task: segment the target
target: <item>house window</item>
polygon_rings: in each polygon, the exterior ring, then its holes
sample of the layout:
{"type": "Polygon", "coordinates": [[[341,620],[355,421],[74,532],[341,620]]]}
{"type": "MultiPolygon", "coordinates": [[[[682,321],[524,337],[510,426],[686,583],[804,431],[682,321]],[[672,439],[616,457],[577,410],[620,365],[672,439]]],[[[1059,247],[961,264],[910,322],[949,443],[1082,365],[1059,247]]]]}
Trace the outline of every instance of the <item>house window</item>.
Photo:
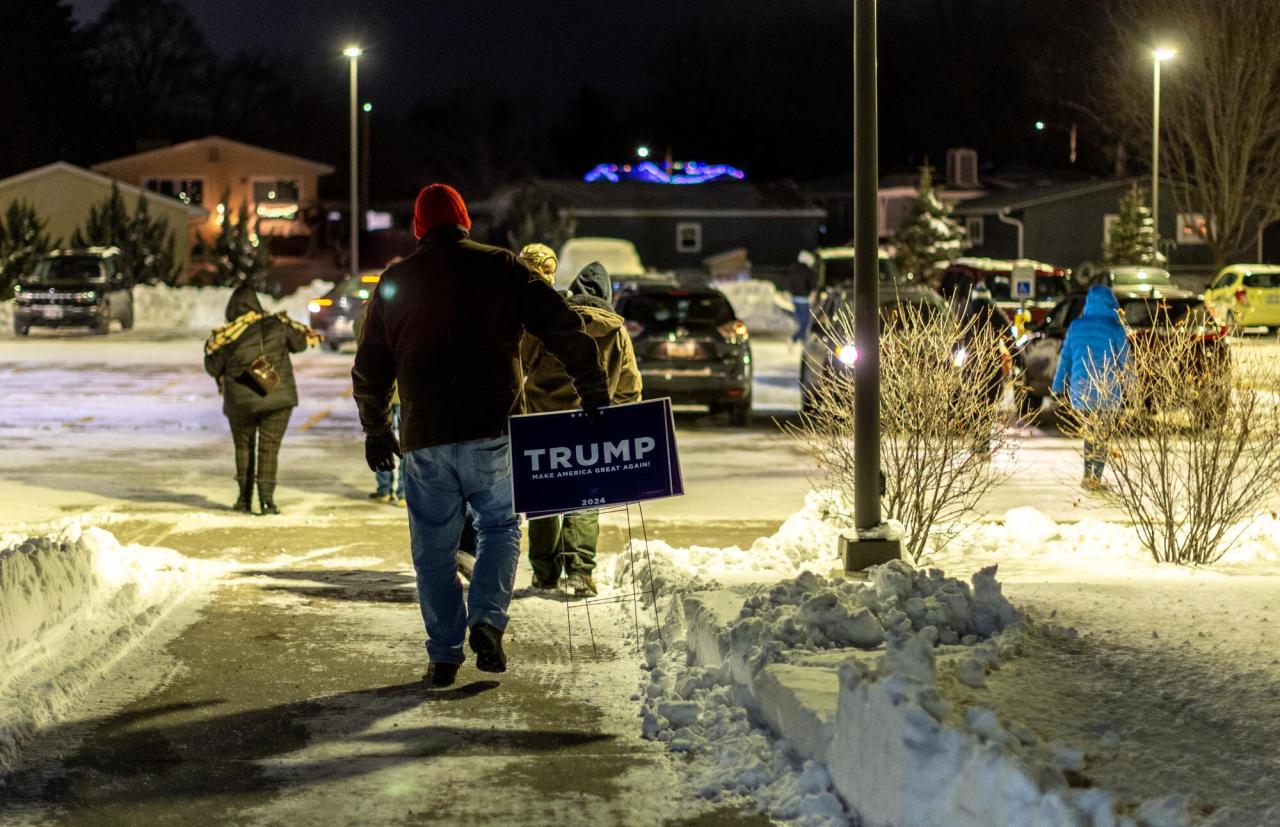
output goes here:
{"type": "Polygon", "coordinates": [[[965,228],[968,240],[969,246],[980,246],[984,244],[985,240],[985,219],[981,216],[970,216],[965,218],[965,228]]]}
{"type": "Polygon", "coordinates": [[[294,220],[298,217],[300,197],[300,185],[297,180],[283,179],[262,179],[253,179],[252,189],[256,215],[261,218],[268,219],[294,220]]]}
{"type": "Polygon", "coordinates": [[[678,253],[700,253],[702,249],[702,226],[700,222],[681,222],[676,224],[676,247],[678,253]]]}
{"type": "Polygon", "coordinates": [[[1199,244],[1205,244],[1210,229],[1208,221],[1202,213],[1178,213],[1177,218],[1176,240],[1179,245],[1186,244],[1194,245],[1199,244]]]}
{"type": "Polygon", "coordinates": [[[148,190],[197,206],[203,203],[204,180],[200,178],[190,177],[188,178],[153,178],[144,180],[143,187],[148,190]]]}
{"type": "Polygon", "coordinates": [[[1111,244],[1111,239],[1114,228],[1119,221],[1119,214],[1109,213],[1103,215],[1103,240],[1104,248],[1111,244]]]}

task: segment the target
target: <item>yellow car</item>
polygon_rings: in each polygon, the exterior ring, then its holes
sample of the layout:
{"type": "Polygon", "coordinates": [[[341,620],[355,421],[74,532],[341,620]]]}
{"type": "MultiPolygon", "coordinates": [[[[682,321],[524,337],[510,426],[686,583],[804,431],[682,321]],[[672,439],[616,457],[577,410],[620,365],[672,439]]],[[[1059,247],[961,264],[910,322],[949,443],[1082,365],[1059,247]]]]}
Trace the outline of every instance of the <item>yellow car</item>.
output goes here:
{"type": "Polygon", "coordinates": [[[1224,268],[1213,281],[1203,297],[1217,318],[1225,324],[1244,327],[1265,326],[1274,331],[1280,326],[1280,265],[1236,264],[1224,268]]]}

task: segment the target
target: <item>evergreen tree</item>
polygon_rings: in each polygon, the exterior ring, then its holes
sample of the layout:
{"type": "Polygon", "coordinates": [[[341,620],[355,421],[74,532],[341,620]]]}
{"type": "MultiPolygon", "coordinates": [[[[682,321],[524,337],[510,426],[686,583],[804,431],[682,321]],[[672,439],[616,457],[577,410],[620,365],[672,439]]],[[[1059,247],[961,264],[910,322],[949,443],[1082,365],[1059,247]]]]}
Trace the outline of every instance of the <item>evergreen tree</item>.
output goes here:
{"type": "Polygon", "coordinates": [[[75,247],[115,246],[121,251],[122,264],[135,283],[148,284],[175,284],[182,269],[174,261],[175,236],[166,221],[150,217],[147,199],[139,194],[137,208],[131,216],[117,185],[113,183],[111,194],[100,204],[90,208],[90,214],[83,229],[76,229],[73,243],[75,247]]]}
{"type": "Polygon", "coordinates": [[[11,287],[22,274],[30,272],[38,258],[57,246],[47,234],[47,221],[40,218],[31,203],[19,200],[11,203],[4,216],[0,217],[0,298],[9,298],[11,287]]]}
{"type": "Polygon", "coordinates": [[[896,235],[897,262],[902,273],[913,280],[926,281],[932,276],[937,263],[950,261],[959,256],[966,245],[965,230],[954,220],[952,208],[938,197],[933,181],[933,169],[927,165],[920,168],[918,195],[913,204],[910,215],[896,235]]]}
{"type": "Polygon", "coordinates": [[[1158,251],[1156,245],[1157,239],[1150,208],[1146,206],[1141,192],[1135,183],[1128,192],[1121,196],[1119,218],[1112,227],[1109,241],[1103,252],[1105,263],[1109,265],[1157,265],[1165,259],[1158,251]]]}
{"type": "Polygon", "coordinates": [[[257,232],[257,220],[251,220],[247,201],[242,201],[235,221],[231,220],[228,207],[229,192],[224,192],[221,204],[219,221],[220,231],[212,246],[211,257],[216,269],[215,283],[222,286],[233,286],[244,280],[260,278],[270,266],[271,258],[267,245],[262,244],[257,232]]]}

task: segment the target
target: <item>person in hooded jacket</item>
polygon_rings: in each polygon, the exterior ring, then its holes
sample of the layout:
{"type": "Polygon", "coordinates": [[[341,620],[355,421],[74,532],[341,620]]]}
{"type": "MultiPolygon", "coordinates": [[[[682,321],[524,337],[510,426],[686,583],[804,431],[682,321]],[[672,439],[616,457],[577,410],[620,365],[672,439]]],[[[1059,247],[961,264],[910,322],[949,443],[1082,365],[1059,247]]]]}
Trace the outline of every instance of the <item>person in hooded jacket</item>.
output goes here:
{"type": "MultiPolygon", "coordinates": [[[[593,578],[599,531],[599,510],[592,509],[533,519],[528,521],[529,554],[535,589],[557,589],[563,572],[567,589],[576,597],[596,596],[598,590],[593,578]]],[[[641,399],[642,381],[624,319],[611,306],[612,284],[604,265],[594,262],[586,265],[569,287],[569,305],[581,316],[587,333],[595,339],[607,380],[610,398],[614,404],[632,403],[641,399]]],[[[582,403],[563,365],[535,338],[526,336],[521,343],[521,360],[525,375],[526,404],[531,413],[577,410],[582,403]]],[[[538,259],[544,245],[529,245],[520,254],[550,284],[554,283],[555,269],[544,267],[546,258],[538,259]]]]}
{"type": "MultiPolygon", "coordinates": [[[[1006,381],[1012,368],[1011,351],[1012,344],[1011,323],[1006,315],[992,300],[991,294],[984,284],[980,283],[969,288],[967,302],[960,295],[953,295],[954,306],[959,306],[958,321],[962,328],[960,348],[954,357],[957,366],[975,386],[982,389],[988,405],[995,404],[1004,392],[1006,381]],[[978,353],[979,348],[996,347],[999,358],[978,353]]],[[[981,423],[971,423],[974,430],[975,448],[978,453],[989,456],[991,452],[991,435],[987,430],[989,423],[984,417],[981,423]]]]}
{"type": "Polygon", "coordinates": [[[420,244],[414,253],[385,271],[370,301],[352,372],[354,396],[366,436],[366,458],[371,470],[391,470],[403,451],[412,556],[427,639],[429,665],[424,680],[433,687],[451,686],[464,659],[463,645],[468,642],[481,672],[505,672],[508,660],[502,645],[520,552],[520,522],[514,511],[508,416],[521,411],[520,342],[526,331],[538,337],[566,368],[592,424],[610,400],[595,341],[584,331],[581,318],[563,299],[512,252],[473,241],[469,235],[471,223],[462,195],[445,184],[424,187],[415,201],[414,230],[420,244]],[[456,571],[456,553],[468,505],[474,516],[478,543],[473,576],[466,596],[456,571]],[[399,439],[392,426],[391,401],[397,387],[402,403],[399,439]]]}
{"type": "MultiPolygon", "coordinates": [[[[1106,286],[1096,285],[1088,289],[1083,313],[1069,325],[1060,351],[1058,364],[1051,390],[1059,398],[1065,393],[1072,409],[1079,411],[1116,410],[1122,405],[1120,377],[1129,359],[1128,337],[1119,316],[1119,304],[1112,290],[1106,286]]],[[[1082,485],[1086,490],[1096,491],[1106,487],[1102,481],[1108,449],[1106,442],[1086,440],[1084,446],[1084,473],[1082,485]]]]}
{"type": "Polygon", "coordinates": [[[217,380],[233,439],[239,493],[233,509],[250,513],[256,479],[261,514],[279,514],[279,509],[274,500],[280,447],[293,409],[299,403],[291,362],[291,354],[300,352],[321,340],[316,332],[281,313],[267,316],[252,285],[246,280],[235,288],[224,313],[229,324],[216,330],[206,343],[204,364],[207,372],[217,380]],[[277,378],[272,387],[265,387],[252,368],[264,361],[277,378]]]}

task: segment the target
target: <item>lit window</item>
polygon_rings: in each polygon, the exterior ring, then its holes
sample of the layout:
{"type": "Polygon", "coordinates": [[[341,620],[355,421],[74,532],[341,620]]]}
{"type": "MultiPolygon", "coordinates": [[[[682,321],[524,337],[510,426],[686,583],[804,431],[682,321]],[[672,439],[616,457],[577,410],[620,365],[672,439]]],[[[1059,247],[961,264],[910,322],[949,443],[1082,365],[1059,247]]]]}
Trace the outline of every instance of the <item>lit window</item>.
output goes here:
{"type": "Polygon", "coordinates": [[[702,249],[702,226],[700,222],[681,222],[676,224],[676,247],[678,253],[700,253],[702,249]]]}
{"type": "Polygon", "coordinates": [[[983,216],[970,216],[965,219],[965,227],[969,245],[972,246],[980,246],[984,244],[985,220],[983,216]]]}
{"type": "Polygon", "coordinates": [[[1197,213],[1178,213],[1177,218],[1177,229],[1176,240],[1178,244],[1205,244],[1210,231],[1209,222],[1203,214],[1197,213]]]}
{"type": "Polygon", "coordinates": [[[155,178],[144,180],[143,185],[145,189],[179,200],[185,203],[197,206],[203,204],[203,196],[204,180],[200,178],[155,178]]]}
{"type": "Polygon", "coordinates": [[[300,197],[300,184],[297,180],[277,179],[255,179],[252,187],[255,212],[260,218],[269,219],[294,220],[298,217],[300,197]]]}

